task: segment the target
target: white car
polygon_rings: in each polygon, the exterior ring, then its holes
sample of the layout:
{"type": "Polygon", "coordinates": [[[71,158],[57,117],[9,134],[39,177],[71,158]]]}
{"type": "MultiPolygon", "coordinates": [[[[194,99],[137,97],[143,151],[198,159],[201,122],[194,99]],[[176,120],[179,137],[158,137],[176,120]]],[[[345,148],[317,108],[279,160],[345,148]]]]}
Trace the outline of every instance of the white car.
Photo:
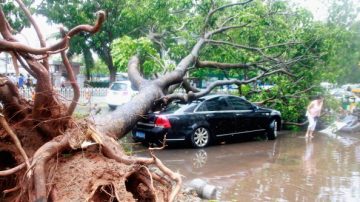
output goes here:
{"type": "Polygon", "coordinates": [[[131,86],[131,82],[129,81],[117,81],[113,83],[109,87],[106,98],[106,102],[110,108],[111,109],[116,109],[116,107],[124,104],[130,101],[133,96],[138,92],[136,91],[134,91],[131,86]]]}

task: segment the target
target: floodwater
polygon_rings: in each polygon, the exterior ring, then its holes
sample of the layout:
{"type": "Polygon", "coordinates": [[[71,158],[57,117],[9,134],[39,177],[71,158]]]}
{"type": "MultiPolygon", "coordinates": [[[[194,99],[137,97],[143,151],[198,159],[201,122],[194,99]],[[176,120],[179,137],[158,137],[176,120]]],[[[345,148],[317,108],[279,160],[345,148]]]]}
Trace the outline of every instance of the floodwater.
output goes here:
{"type": "MultiPolygon", "coordinates": [[[[170,169],[181,173],[184,177],[185,184],[195,178],[200,178],[205,180],[210,184],[218,187],[217,201],[360,201],[360,134],[351,134],[329,135],[317,133],[311,141],[306,141],[304,133],[282,132],[275,141],[254,140],[230,144],[212,146],[204,149],[166,149],[155,153],[170,169]]],[[[141,152],[136,154],[142,156],[146,154],[141,152]]]]}

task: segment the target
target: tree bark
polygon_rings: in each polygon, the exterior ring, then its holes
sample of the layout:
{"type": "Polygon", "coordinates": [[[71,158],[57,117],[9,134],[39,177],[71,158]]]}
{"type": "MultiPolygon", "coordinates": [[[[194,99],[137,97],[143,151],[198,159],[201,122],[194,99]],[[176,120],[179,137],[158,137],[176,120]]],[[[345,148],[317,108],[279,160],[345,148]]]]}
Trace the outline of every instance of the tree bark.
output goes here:
{"type": "Polygon", "coordinates": [[[116,77],[117,69],[113,64],[112,62],[108,64],[109,74],[110,72],[110,76],[109,78],[111,84],[113,82],[116,81],[116,77]]]}
{"type": "Polygon", "coordinates": [[[91,78],[91,70],[94,66],[94,60],[92,56],[92,54],[89,48],[85,47],[81,50],[83,50],[83,54],[85,63],[85,70],[86,76],[86,80],[90,80],[91,78]]]}

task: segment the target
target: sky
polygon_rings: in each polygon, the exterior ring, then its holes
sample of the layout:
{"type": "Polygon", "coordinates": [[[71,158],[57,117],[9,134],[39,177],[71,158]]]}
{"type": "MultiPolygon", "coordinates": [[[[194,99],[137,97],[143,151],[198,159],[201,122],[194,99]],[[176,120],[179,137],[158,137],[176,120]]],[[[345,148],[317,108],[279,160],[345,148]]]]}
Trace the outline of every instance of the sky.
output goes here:
{"type": "Polygon", "coordinates": [[[312,12],[313,15],[315,20],[324,21],[328,17],[328,13],[327,11],[330,5],[328,0],[293,0],[291,1],[299,5],[312,12]]]}
{"type": "MultiPolygon", "coordinates": [[[[43,16],[39,15],[35,15],[34,18],[35,18],[37,23],[41,30],[48,45],[50,44],[48,43],[54,42],[54,40],[49,37],[54,33],[59,32],[59,25],[52,25],[48,23],[47,22],[47,18],[43,16]]],[[[26,44],[38,47],[39,45],[40,44],[35,31],[31,26],[30,28],[26,28],[21,31],[21,34],[17,35],[17,39],[26,44]]]]}

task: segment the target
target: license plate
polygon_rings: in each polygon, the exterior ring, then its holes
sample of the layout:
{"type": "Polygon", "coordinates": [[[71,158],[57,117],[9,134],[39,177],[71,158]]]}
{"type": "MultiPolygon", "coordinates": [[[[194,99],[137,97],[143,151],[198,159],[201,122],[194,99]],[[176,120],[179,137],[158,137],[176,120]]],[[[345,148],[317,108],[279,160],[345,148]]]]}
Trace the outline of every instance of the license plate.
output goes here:
{"type": "Polygon", "coordinates": [[[136,137],[140,138],[145,139],[145,133],[143,132],[137,131],[135,135],[136,135],[136,137]]]}

